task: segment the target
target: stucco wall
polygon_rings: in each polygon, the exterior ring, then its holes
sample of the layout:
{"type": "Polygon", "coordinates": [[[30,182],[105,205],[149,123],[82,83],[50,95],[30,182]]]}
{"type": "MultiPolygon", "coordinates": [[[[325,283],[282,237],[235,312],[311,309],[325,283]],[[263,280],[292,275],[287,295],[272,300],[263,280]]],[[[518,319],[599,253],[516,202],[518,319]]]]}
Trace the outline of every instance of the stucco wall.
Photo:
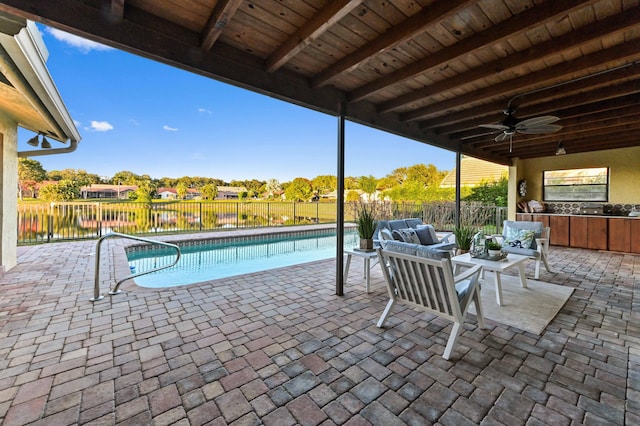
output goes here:
{"type": "Polygon", "coordinates": [[[617,204],[640,204],[640,147],[632,147],[588,153],[570,154],[565,155],[544,157],[535,159],[518,160],[516,164],[517,170],[517,179],[509,182],[515,187],[515,183],[521,179],[526,179],[528,184],[528,192],[524,199],[529,200],[533,199],[542,200],[542,175],[544,170],[555,170],[594,167],[609,167],[609,198],[608,203],[617,204]]]}
{"type": "Polygon", "coordinates": [[[0,231],[1,235],[0,244],[0,273],[8,270],[16,265],[17,233],[17,188],[18,184],[17,175],[17,166],[18,162],[17,153],[17,124],[5,116],[0,115],[0,154],[2,162],[2,168],[0,171],[0,231]]]}

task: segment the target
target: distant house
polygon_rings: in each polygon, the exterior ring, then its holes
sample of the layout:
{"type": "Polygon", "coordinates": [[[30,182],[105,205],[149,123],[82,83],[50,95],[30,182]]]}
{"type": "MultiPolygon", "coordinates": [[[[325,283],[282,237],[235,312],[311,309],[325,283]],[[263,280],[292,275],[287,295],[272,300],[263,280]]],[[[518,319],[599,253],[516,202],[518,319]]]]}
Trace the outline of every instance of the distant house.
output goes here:
{"type": "MultiPolygon", "coordinates": [[[[500,180],[501,177],[508,175],[508,167],[506,166],[486,161],[471,157],[464,156],[461,160],[460,180],[461,186],[474,187],[481,185],[484,182],[491,182],[500,180]]],[[[456,169],[454,168],[443,180],[440,185],[441,188],[456,188],[456,169]]]]}
{"type": "Polygon", "coordinates": [[[158,188],[157,193],[158,197],[161,199],[177,199],[178,197],[177,190],[174,188],[158,188]]]}
{"type": "Polygon", "coordinates": [[[128,199],[130,193],[135,191],[139,188],[134,185],[123,185],[101,184],[91,184],[86,186],[81,187],[81,197],[85,199],[128,199]]]}
{"type": "Polygon", "coordinates": [[[247,191],[246,187],[224,186],[217,186],[218,192],[216,199],[238,199],[240,193],[244,192],[246,193],[247,191]]]}
{"type": "MultiPolygon", "coordinates": [[[[166,188],[158,188],[157,194],[160,199],[181,199],[176,188],[166,188]]],[[[196,189],[188,188],[184,199],[194,199],[201,196],[201,193],[196,189]]]]}
{"type": "Polygon", "coordinates": [[[20,184],[20,190],[23,197],[37,198],[41,187],[45,185],[58,183],[57,181],[49,180],[45,180],[40,182],[31,181],[20,184]]]}
{"type": "MultiPolygon", "coordinates": [[[[376,201],[381,200],[381,192],[376,190],[373,194],[370,195],[359,189],[349,189],[344,191],[345,200],[348,193],[354,191],[358,193],[361,201],[365,202],[370,201],[376,201]]],[[[326,194],[322,195],[321,194],[321,198],[335,200],[337,199],[337,190],[336,190],[326,194]]]]}

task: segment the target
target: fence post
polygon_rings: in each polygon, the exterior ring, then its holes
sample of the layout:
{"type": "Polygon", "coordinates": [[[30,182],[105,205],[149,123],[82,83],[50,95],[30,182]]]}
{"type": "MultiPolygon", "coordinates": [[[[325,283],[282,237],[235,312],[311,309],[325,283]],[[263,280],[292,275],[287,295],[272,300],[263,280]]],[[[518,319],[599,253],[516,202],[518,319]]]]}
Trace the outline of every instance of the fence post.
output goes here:
{"type": "Polygon", "coordinates": [[[296,203],[297,202],[293,201],[293,225],[297,224],[296,223],[296,203]]]}
{"type": "Polygon", "coordinates": [[[47,242],[51,242],[53,225],[54,204],[53,201],[50,205],[49,214],[47,220],[47,242]]]}
{"type": "Polygon", "coordinates": [[[95,203],[96,207],[96,213],[97,235],[99,238],[102,234],[102,205],[99,201],[95,203]]]}
{"type": "Polygon", "coordinates": [[[203,229],[203,205],[202,200],[199,204],[199,228],[201,232],[203,229]]]}

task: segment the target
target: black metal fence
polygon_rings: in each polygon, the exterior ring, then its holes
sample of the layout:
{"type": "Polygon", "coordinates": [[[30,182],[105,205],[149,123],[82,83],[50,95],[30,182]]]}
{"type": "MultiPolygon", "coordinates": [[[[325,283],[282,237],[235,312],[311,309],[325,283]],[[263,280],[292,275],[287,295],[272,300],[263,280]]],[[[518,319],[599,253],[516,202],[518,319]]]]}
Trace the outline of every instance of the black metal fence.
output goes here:
{"type": "MultiPolygon", "coordinates": [[[[190,233],[228,229],[282,226],[309,224],[335,223],[337,212],[336,204],[323,202],[304,203],[286,202],[207,202],[178,201],[157,203],[111,202],[20,203],[18,207],[18,244],[25,244],[98,238],[110,232],[117,232],[135,235],[190,233]]],[[[452,230],[455,223],[455,203],[401,203],[379,202],[374,204],[377,219],[392,219],[414,217],[421,218],[424,222],[433,224],[437,230],[452,230]]],[[[499,232],[502,221],[506,219],[506,207],[484,206],[474,203],[463,203],[461,209],[461,223],[471,225],[488,233],[499,232]]],[[[348,204],[345,208],[345,221],[352,221],[356,206],[348,204]]]]}

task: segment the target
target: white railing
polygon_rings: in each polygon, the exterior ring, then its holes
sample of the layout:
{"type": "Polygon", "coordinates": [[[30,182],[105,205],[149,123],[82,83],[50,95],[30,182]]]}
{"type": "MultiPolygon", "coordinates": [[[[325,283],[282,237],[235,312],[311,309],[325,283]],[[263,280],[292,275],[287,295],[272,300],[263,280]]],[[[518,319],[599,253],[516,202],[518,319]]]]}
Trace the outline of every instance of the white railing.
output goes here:
{"type": "Polygon", "coordinates": [[[175,260],[173,263],[154,268],[146,271],[134,273],[127,276],[117,281],[115,287],[108,293],[111,295],[115,295],[121,293],[120,286],[123,282],[136,277],[171,267],[177,264],[180,258],[181,254],[180,248],[177,245],[160,241],[118,233],[110,233],[101,237],[100,237],[96,244],[96,251],[94,291],[94,296],[89,300],[93,302],[105,298],[100,293],[100,271],[101,245],[104,240],[110,238],[117,237],[130,239],[156,245],[161,245],[175,249],[177,255],[175,260]]]}

